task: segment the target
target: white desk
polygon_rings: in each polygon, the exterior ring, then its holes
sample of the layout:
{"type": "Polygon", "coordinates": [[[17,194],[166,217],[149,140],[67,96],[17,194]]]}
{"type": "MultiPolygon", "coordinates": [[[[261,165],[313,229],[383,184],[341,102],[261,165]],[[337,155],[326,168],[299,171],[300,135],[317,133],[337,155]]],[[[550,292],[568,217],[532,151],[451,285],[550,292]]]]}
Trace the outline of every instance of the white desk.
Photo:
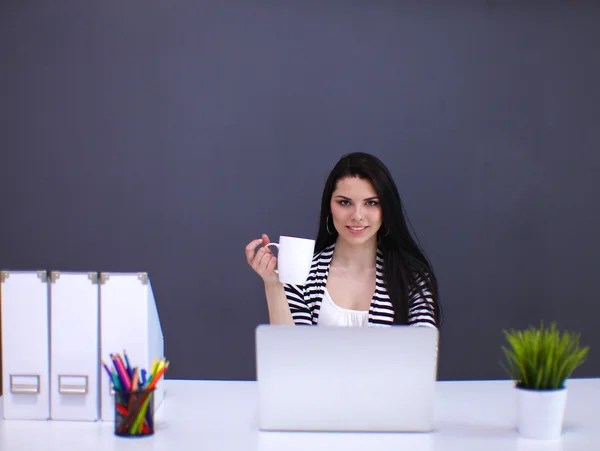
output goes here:
{"type": "Polygon", "coordinates": [[[174,451],[195,450],[323,451],[341,450],[414,451],[539,451],[593,451],[600,450],[600,379],[572,379],[568,384],[569,391],[564,434],[559,440],[543,442],[519,438],[514,426],[514,392],[509,381],[438,382],[436,406],[436,432],[428,434],[354,433],[292,433],[260,432],[257,428],[257,390],[255,382],[199,381],[165,380],[165,400],[157,414],[155,436],[142,438],[121,438],[113,435],[113,424],[99,422],[95,423],[46,421],[0,421],[0,451],[66,451],[163,450],[174,451]]]}

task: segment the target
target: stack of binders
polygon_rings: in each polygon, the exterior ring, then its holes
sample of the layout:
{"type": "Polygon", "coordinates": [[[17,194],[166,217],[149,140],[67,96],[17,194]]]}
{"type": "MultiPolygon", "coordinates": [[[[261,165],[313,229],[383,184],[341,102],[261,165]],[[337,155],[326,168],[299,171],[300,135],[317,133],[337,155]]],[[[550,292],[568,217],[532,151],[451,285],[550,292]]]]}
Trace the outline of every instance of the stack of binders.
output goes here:
{"type": "MultiPolygon", "coordinates": [[[[147,273],[90,273],[47,271],[0,271],[0,340],[2,359],[2,415],[5,420],[17,419],[21,420],[114,421],[114,403],[112,385],[102,371],[101,361],[110,361],[110,354],[125,350],[136,366],[151,367],[153,359],[164,359],[164,339],[152,287],[147,273]]],[[[158,384],[155,394],[155,410],[159,407],[164,397],[163,384],[158,384]]]]}

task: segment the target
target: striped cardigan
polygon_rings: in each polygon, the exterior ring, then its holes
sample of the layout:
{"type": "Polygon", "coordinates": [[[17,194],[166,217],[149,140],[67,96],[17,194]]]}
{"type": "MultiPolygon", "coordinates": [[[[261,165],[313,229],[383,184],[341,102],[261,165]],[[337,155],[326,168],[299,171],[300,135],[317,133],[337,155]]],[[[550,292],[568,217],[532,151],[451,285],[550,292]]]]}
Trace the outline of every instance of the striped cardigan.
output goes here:
{"type": "MultiPolygon", "coordinates": [[[[319,312],[327,281],[330,265],[333,255],[335,243],[314,255],[309,275],[304,286],[284,284],[285,293],[295,325],[318,325],[319,312]]],[[[392,326],[394,318],[394,310],[384,285],[383,276],[383,260],[382,251],[378,247],[376,266],[376,289],[369,308],[368,321],[368,326],[392,326]]],[[[422,290],[411,289],[409,295],[409,305],[408,324],[413,325],[420,325],[436,327],[431,295],[423,279],[419,279],[418,283],[422,290]]]]}

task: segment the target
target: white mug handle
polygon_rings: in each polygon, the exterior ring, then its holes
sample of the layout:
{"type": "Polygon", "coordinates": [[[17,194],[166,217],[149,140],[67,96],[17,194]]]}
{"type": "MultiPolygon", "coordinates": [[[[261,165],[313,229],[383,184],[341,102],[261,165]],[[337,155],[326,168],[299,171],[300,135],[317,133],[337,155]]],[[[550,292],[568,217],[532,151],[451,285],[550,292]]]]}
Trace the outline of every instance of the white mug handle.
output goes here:
{"type": "MultiPolygon", "coordinates": [[[[266,248],[270,246],[276,246],[278,249],[279,251],[279,244],[277,243],[269,243],[265,245],[266,248]]],[[[277,274],[279,274],[277,269],[274,269],[274,272],[277,274]]]]}

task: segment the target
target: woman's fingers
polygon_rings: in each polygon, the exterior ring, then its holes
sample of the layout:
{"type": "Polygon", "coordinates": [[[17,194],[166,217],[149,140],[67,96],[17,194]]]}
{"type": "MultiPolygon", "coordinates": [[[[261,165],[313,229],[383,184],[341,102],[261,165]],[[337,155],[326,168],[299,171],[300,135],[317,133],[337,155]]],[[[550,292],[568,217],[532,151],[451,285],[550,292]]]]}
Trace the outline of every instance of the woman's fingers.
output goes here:
{"type": "Polygon", "coordinates": [[[262,275],[264,272],[268,262],[274,256],[265,248],[260,248],[256,253],[251,265],[254,270],[258,273],[262,275]]]}
{"type": "Polygon", "coordinates": [[[250,263],[251,267],[257,272],[260,265],[260,262],[265,252],[264,248],[260,248],[254,255],[252,260],[250,263]]]}
{"type": "Polygon", "coordinates": [[[277,259],[270,248],[265,246],[265,245],[270,243],[268,236],[264,233],[261,238],[252,241],[246,246],[245,251],[248,264],[252,267],[252,269],[262,277],[265,282],[270,282],[277,281],[278,277],[275,271],[277,263],[277,259]],[[259,246],[262,246],[257,250],[255,249],[259,246]]]}
{"type": "Polygon", "coordinates": [[[274,273],[275,267],[277,262],[277,258],[273,256],[272,257],[268,263],[266,268],[266,272],[269,274],[274,273]]]}
{"type": "Polygon", "coordinates": [[[260,260],[258,266],[263,273],[266,270],[267,266],[271,260],[271,259],[275,258],[272,253],[268,252],[269,251],[265,248],[261,248],[259,251],[260,255],[260,260]]]}
{"type": "Polygon", "coordinates": [[[264,239],[260,238],[262,239],[257,239],[252,241],[246,246],[245,251],[248,263],[251,264],[252,262],[255,257],[256,252],[255,251],[256,247],[262,243],[264,239]]]}

